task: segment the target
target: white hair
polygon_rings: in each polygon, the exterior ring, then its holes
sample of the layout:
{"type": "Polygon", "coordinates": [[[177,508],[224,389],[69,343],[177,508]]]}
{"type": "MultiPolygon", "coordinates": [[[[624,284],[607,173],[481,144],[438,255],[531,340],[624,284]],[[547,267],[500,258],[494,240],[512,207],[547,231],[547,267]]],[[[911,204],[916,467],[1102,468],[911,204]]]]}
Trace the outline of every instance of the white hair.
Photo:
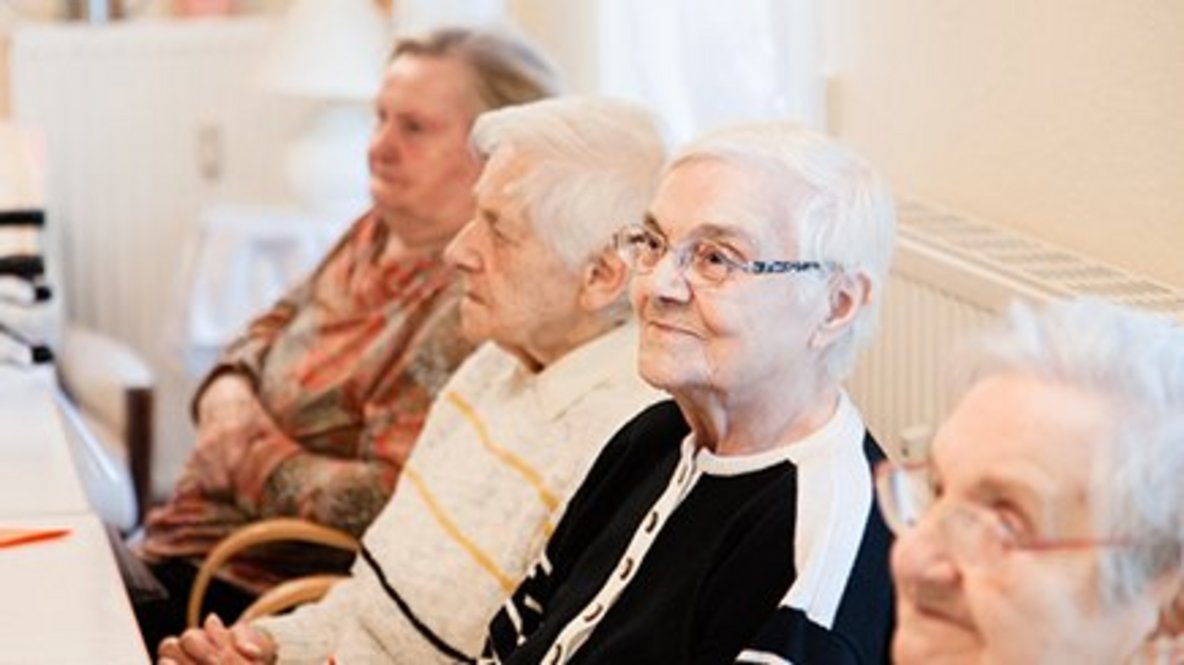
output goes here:
{"type": "Polygon", "coordinates": [[[1129,545],[1102,552],[1102,596],[1112,602],[1124,602],[1146,591],[1150,583],[1162,575],[1184,571],[1184,329],[1167,318],[1096,300],[1082,299],[1054,302],[1039,312],[1022,304],[1013,305],[1002,328],[977,338],[953,370],[957,390],[964,392],[989,375],[1014,371],[1081,389],[1102,399],[1115,416],[1114,435],[1093,468],[1092,502],[1097,535],[1129,541],[1129,545]]]}
{"type": "Polygon", "coordinates": [[[770,222],[788,226],[797,242],[798,259],[832,262],[840,266],[840,279],[863,273],[869,279],[871,299],[869,305],[860,309],[851,325],[825,353],[824,364],[830,377],[839,381],[849,373],[859,350],[869,342],[874,334],[893,247],[896,225],[895,206],[888,184],[858,155],[827,137],[790,122],[768,122],[739,125],[710,133],[677,150],[665,170],[666,174],[683,163],[703,159],[720,160],[767,177],[782,218],[770,222]]]}
{"type": "Polygon", "coordinates": [[[479,117],[472,132],[472,145],[485,157],[505,147],[530,160],[530,171],[514,184],[514,194],[525,202],[528,219],[543,240],[574,270],[610,245],[613,233],[621,227],[641,219],[655,189],[659,170],[665,157],[664,142],[651,114],[635,104],[608,99],[585,97],[562,97],[487,112],[479,117]]]}

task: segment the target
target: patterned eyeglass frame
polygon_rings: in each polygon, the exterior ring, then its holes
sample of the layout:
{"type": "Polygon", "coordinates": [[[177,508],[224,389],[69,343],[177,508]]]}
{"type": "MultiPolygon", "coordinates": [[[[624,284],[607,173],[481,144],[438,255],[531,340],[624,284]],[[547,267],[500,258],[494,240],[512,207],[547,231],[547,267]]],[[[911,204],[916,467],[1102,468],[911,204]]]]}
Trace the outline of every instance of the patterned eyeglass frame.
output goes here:
{"type": "MultiPolygon", "coordinates": [[[[637,274],[649,274],[670,252],[671,245],[665,236],[640,224],[631,224],[614,233],[613,246],[637,274]],[[643,267],[637,257],[639,253],[635,246],[643,237],[660,241],[661,250],[652,266],[643,267]]],[[[766,260],[740,261],[721,255],[729,270],[737,270],[750,275],[795,274],[815,270],[836,270],[840,267],[838,263],[831,261],[766,260]]],[[[677,268],[684,277],[696,284],[718,285],[727,281],[730,273],[717,280],[704,278],[701,274],[697,279],[692,279],[686,274],[696,250],[702,243],[710,240],[696,239],[682,245],[674,254],[677,268]]]]}

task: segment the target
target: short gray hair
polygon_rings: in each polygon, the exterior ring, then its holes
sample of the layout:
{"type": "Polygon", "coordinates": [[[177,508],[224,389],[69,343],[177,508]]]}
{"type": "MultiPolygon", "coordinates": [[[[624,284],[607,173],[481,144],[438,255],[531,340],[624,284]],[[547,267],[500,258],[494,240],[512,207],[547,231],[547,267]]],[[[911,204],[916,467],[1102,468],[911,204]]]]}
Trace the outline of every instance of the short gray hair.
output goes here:
{"type": "Polygon", "coordinates": [[[665,172],[691,161],[712,158],[767,176],[785,218],[772,222],[793,225],[799,259],[835,262],[846,276],[862,273],[870,280],[871,304],[861,310],[847,331],[827,350],[824,361],[828,374],[837,381],[849,374],[858,352],[874,335],[895,239],[896,217],[894,201],[887,183],[870,165],[852,151],[825,136],[790,122],[762,122],[735,126],[712,132],[686,145],[674,154],[665,172]]]}
{"type": "Polygon", "coordinates": [[[525,202],[527,217],[538,233],[571,269],[576,269],[610,245],[615,230],[641,218],[656,187],[658,173],[665,156],[664,144],[653,116],[643,108],[628,102],[592,97],[563,97],[487,112],[479,117],[470,136],[475,149],[486,157],[505,147],[531,160],[529,173],[515,184],[517,195],[525,202]]]}
{"type": "Polygon", "coordinates": [[[458,58],[474,71],[477,86],[476,92],[485,110],[529,102],[558,94],[561,87],[557,70],[541,51],[522,39],[500,31],[455,27],[436,29],[423,35],[405,37],[396,42],[390,60],[405,55],[458,58]]]}
{"type": "Polygon", "coordinates": [[[1184,571],[1184,329],[1170,319],[1097,300],[1079,299],[1054,302],[1040,311],[1018,304],[1012,307],[1002,328],[978,336],[951,371],[956,390],[962,393],[987,376],[1014,371],[1078,388],[1103,399],[1120,421],[1114,423],[1114,437],[1093,470],[1093,500],[1095,525],[1102,536],[1116,536],[1130,541],[1131,545],[1102,553],[1102,596],[1111,602],[1125,602],[1144,592],[1156,577],[1184,571]]]}

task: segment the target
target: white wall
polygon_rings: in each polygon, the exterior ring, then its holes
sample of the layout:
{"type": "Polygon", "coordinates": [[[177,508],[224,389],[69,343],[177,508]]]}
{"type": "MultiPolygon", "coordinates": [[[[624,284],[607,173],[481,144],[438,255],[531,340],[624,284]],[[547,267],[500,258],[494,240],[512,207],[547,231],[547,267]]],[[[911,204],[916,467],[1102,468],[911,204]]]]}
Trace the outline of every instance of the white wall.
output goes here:
{"type": "Polygon", "coordinates": [[[568,92],[589,94],[594,93],[598,86],[597,63],[598,21],[597,0],[507,0],[505,5],[514,19],[534,41],[550,55],[564,74],[568,92]]]}
{"type": "MultiPolygon", "coordinates": [[[[0,121],[9,118],[11,114],[11,95],[10,52],[11,33],[20,21],[42,21],[65,18],[65,2],[22,2],[4,5],[4,0],[0,0],[0,121]]],[[[278,13],[284,10],[292,0],[239,0],[237,6],[240,13],[278,13]]],[[[158,17],[170,15],[173,10],[173,3],[169,0],[146,0],[140,3],[132,3],[138,10],[137,17],[158,17]]],[[[382,7],[389,10],[390,0],[374,0],[382,7]]],[[[124,2],[125,8],[130,3],[124,2]]]]}
{"type": "Polygon", "coordinates": [[[9,89],[10,91],[9,59],[10,41],[8,35],[0,30],[0,122],[8,118],[10,114],[9,89]]]}
{"type": "Polygon", "coordinates": [[[1105,261],[1184,288],[1184,3],[1177,0],[1002,0],[987,2],[956,0],[825,0],[828,60],[834,75],[830,112],[831,129],[873,159],[890,176],[899,191],[1020,230],[1105,261]]]}

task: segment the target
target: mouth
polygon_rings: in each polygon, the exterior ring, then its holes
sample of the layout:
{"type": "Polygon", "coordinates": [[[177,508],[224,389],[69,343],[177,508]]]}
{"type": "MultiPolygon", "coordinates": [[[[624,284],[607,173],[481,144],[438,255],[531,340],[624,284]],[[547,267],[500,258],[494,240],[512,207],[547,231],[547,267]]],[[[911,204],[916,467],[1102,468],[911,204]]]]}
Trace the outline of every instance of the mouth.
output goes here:
{"type": "Polygon", "coordinates": [[[697,338],[703,337],[692,329],[672,323],[652,320],[645,321],[645,328],[649,331],[661,335],[670,335],[687,336],[697,338]]]}
{"type": "Polygon", "coordinates": [[[969,616],[946,609],[920,604],[912,604],[905,613],[914,615],[917,619],[927,622],[936,623],[959,629],[968,633],[977,634],[977,628],[969,616]]]}
{"type": "Polygon", "coordinates": [[[371,181],[377,181],[386,184],[397,184],[399,181],[399,175],[395,172],[391,170],[382,168],[370,168],[370,177],[371,181]]]}

